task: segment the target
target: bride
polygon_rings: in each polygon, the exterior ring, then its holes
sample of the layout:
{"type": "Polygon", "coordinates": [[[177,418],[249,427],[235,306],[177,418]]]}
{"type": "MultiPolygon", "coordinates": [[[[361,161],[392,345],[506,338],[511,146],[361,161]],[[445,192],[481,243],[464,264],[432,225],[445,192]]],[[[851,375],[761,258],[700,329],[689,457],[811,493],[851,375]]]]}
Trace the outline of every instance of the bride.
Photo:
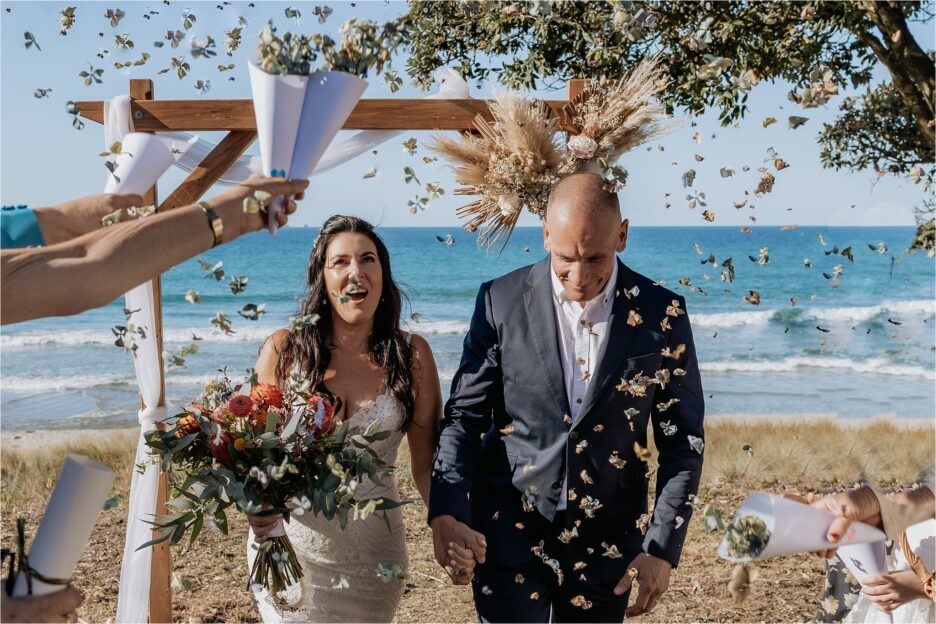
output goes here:
{"type": "MultiPolygon", "coordinates": [[[[369,223],[351,216],[333,216],[325,222],[313,246],[307,271],[308,290],[301,306],[301,315],[319,315],[316,325],[275,332],[263,345],[255,367],[260,382],[282,385],[296,367],[305,374],[317,392],[330,396],[338,408],[337,418],[360,428],[377,427],[394,434],[370,447],[389,465],[395,464],[399,445],[405,433],[410,450],[412,475],[422,500],[428,503],[432,457],[436,444],[441,402],[438,374],[430,347],[423,338],[400,330],[401,294],[392,277],[388,249],[369,223]]],[[[343,531],[336,522],[308,513],[293,516],[285,528],[302,566],[303,578],[281,596],[289,606],[277,608],[264,590],[256,592],[263,621],[341,622],[391,621],[404,591],[402,580],[408,563],[401,509],[387,510],[390,531],[380,513],[349,523],[343,531]]],[[[475,562],[472,552],[453,545],[452,562],[462,584],[471,579],[475,562]]],[[[253,539],[261,543],[280,520],[280,515],[248,515],[253,539]]],[[[392,477],[383,487],[366,480],[358,490],[359,497],[401,499],[392,477]]],[[[248,560],[254,559],[256,549],[248,539],[248,560]]]]}

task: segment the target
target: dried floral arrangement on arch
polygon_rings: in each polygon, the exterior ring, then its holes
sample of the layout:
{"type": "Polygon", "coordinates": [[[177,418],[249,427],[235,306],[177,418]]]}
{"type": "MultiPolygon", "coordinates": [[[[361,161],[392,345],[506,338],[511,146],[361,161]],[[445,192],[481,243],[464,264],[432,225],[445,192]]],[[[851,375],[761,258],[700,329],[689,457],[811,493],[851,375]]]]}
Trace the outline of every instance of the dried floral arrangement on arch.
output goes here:
{"type": "Polygon", "coordinates": [[[588,170],[606,177],[608,191],[617,191],[626,180],[626,172],[615,163],[624,153],[671,130],[662,106],[653,98],[665,85],[666,78],[653,58],[643,62],[623,79],[591,81],[579,96],[567,104],[563,111],[568,140],[561,136],[559,120],[544,102],[525,97],[514,91],[497,93],[489,107],[493,123],[478,114],[474,122],[478,135],[466,133],[457,140],[439,135],[434,137],[433,149],[453,164],[459,185],[456,194],[478,197],[457,210],[466,230],[478,233],[478,245],[490,249],[500,244],[500,251],[506,245],[523,208],[544,218],[551,189],[563,177],[588,170]]]}

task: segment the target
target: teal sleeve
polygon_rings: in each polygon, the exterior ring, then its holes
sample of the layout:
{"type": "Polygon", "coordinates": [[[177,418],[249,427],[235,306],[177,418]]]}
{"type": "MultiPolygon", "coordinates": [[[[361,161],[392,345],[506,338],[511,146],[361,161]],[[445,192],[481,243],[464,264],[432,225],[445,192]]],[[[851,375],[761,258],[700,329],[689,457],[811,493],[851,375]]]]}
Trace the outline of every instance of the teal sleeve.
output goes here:
{"type": "Polygon", "coordinates": [[[45,242],[35,212],[24,206],[10,207],[4,206],[0,213],[0,233],[2,237],[0,241],[0,248],[7,249],[34,246],[43,246],[45,242]]]}

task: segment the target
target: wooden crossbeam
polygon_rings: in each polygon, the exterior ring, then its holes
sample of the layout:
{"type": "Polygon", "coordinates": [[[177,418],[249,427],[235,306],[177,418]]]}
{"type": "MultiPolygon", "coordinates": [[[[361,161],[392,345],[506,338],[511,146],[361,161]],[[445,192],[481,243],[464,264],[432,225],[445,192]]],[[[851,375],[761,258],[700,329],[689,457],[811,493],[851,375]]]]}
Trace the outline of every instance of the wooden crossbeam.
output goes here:
{"type": "Polygon", "coordinates": [[[159,207],[159,212],[196,203],[201,197],[237,160],[256,138],[256,131],[235,131],[230,132],[204,159],[171,194],[159,207]]]}
{"type": "MultiPolygon", "coordinates": [[[[488,101],[480,99],[367,99],[359,102],[342,128],[347,130],[469,130],[476,115],[481,114],[489,118],[488,101]]],[[[131,102],[131,112],[135,131],[217,131],[226,130],[257,131],[252,99],[237,100],[135,100],[131,102]]],[[[103,123],[103,101],[80,101],[80,116],[92,121],[103,123]]],[[[566,100],[547,100],[546,102],[560,119],[566,100]]]]}

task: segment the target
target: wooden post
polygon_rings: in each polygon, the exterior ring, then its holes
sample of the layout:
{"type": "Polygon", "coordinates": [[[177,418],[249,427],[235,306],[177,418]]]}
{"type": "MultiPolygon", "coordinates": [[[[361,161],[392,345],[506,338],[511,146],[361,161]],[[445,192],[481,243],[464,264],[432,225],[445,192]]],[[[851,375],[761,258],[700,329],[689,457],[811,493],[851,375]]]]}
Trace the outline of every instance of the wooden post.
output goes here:
{"type": "Polygon", "coordinates": [[[567,85],[567,97],[568,101],[572,101],[582,93],[587,85],[588,81],[584,79],[572,79],[567,85]]]}
{"type": "MultiPolygon", "coordinates": [[[[170,561],[170,546],[167,541],[152,547],[149,600],[149,620],[151,624],[172,622],[171,592],[170,585],[171,572],[170,561]]],[[[165,405],[165,389],[163,365],[161,356],[163,341],[161,297],[161,282],[158,276],[152,279],[153,293],[153,308],[155,327],[150,329],[155,337],[156,349],[159,358],[160,376],[160,394],[157,406],[165,405]]],[[[131,79],[129,89],[131,100],[152,100],[154,97],[152,81],[148,79],[131,79]]],[[[158,487],[155,514],[165,514],[168,489],[167,477],[161,470],[158,487]]],[[[144,194],[144,201],[148,204],[157,205],[157,190],[155,185],[144,194]]]]}

